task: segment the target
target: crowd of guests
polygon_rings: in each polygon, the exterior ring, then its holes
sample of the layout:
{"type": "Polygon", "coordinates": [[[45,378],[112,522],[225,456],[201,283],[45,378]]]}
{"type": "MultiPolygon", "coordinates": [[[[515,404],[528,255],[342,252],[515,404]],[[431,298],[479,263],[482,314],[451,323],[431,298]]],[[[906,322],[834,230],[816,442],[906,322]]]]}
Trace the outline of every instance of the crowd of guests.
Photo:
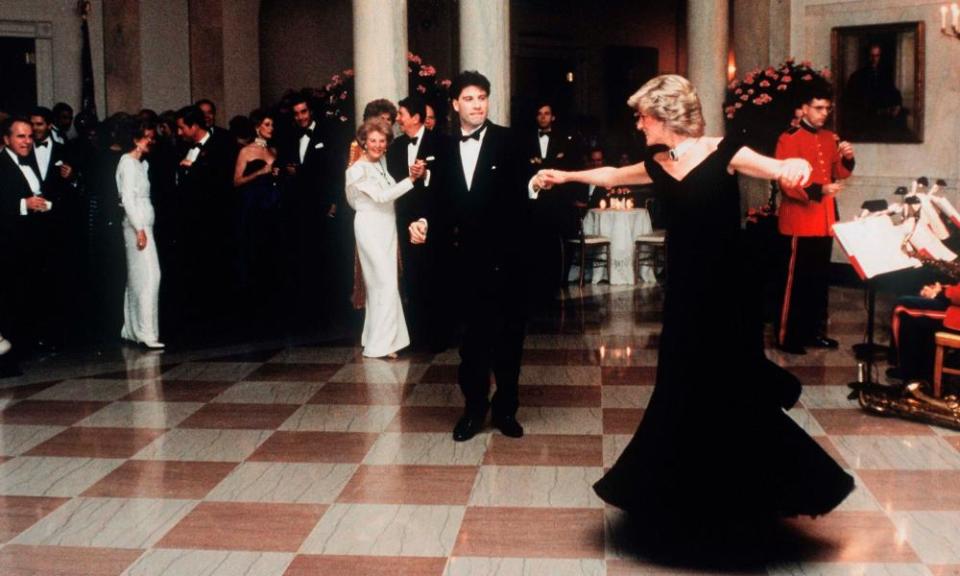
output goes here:
{"type": "MultiPolygon", "coordinates": [[[[276,106],[233,118],[225,129],[218,123],[216,103],[206,99],[177,110],[114,114],[103,121],[60,102],[52,110],[40,106],[21,116],[2,113],[2,225],[0,229],[4,270],[17,271],[0,288],[0,354],[13,343],[0,369],[17,374],[16,360],[36,354],[121,340],[157,350],[167,341],[188,342],[225,333],[251,335],[309,332],[349,317],[351,305],[368,307],[370,314],[399,314],[397,326],[409,326],[413,344],[434,350],[445,349],[454,329],[453,311],[444,305],[444,283],[434,277],[446,256],[440,248],[411,245],[405,222],[432,206],[439,176],[438,150],[447,137],[444,112],[412,95],[396,105],[381,99],[367,104],[360,133],[354,136],[345,124],[317,113],[310,91],[290,92],[276,106]],[[381,235],[384,228],[364,222],[390,217],[392,212],[399,228],[400,276],[364,282],[361,270],[388,269],[389,250],[376,253],[365,240],[365,229],[381,235]],[[359,171],[365,166],[368,178],[382,168],[391,187],[397,182],[416,190],[388,208],[357,191],[359,171]],[[392,296],[385,309],[377,288],[383,280],[400,285],[403,302],[392,296]],[[423,151],[423,175],[408,174],[407,151],[423,151]],[[359,167],[344,170],[359,159],[359,167]]],[[[563,275],[560,242],[577,234],[581,213],[601,197],[601,191],[573,186],[539,201],[533,214],[540,257],[532,259],[540,273],[529,275],[554,288],[563,275]]],[[[543,168],[579,168],[603,150],[583,146],[574,134],[558,129],[552,104],[545,102],[537,108],[536,121],[514,148],[527,177],[543,168]]],[[[407,345],[399,332],[381,354],[379,345],[368,345],[370,355],[390,355],[407,345]]]]}

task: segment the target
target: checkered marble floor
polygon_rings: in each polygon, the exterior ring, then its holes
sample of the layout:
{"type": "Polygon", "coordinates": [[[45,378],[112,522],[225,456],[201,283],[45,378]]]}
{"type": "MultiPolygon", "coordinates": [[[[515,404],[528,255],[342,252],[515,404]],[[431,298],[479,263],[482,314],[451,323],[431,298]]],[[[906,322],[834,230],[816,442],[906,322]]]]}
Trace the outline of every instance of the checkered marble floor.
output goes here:
{"type": "MultiPolygon", "coordinates": [[[[616,458],[642,417],[654,382],[661,293],[658,289],[597,287],[547,317],[531,322],[521,380],[521,420],[528,435],[517,441],[488,430],[467,443],[454,443],[449,435],[463,405],[455,383],[458,354],[412,355],[397,361],[364,360],[353,346],[261,343],[226,349],[152,353],[127,350],[115,358],[59,358],[29,368],[26,377],[0,382],[0,575],[160,576],[453,575],[599,575],[715,573],[709,569],[662,567],[645,560],[611,535],[621,515],[595,497],[590,486],[616,458]]],[[[960,434],[921,424],[867,416],[846,395],[857,370],[849,347],[863,338],[865,313],[861,291],[833,289],[831,334],[842,341],[841,349],[788,357],[770,349],[771,358],[794,369],[807,385],[799,405],[789,413],[857,478],[857,490],[837,511],[823,518],[790,521],[790,528],[814,543],[801,554],[737,573],[787,575],[960,575],[960,434]]]]}

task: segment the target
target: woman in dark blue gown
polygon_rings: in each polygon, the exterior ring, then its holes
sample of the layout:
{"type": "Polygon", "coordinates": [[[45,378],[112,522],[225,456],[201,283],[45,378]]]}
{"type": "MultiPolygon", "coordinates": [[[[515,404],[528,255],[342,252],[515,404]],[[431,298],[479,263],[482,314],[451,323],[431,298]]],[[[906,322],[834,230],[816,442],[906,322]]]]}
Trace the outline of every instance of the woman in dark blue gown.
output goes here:
{"type": "Polygon", "coordinates": [[[705,137],[699,100],[690,82],[680,76],[666,75],[647,82],[627,103],[638,110],[637,128],[645,133],[648,144],[670,148],[633,166],[576,172],[542,171],[534,181],[543,188],[572,181],[607,187],[652,183],[665,209],[667,237],[667,278],[655,389],[638,430],[614,466],[593,488],[603,500],[630,513],[635,521],[677,538],[695,537],[705,526],[767,526],[767,521],[786,516],[827,514],[853,490],[853,479],[784,412],[800,397],[799,380],[767,359],[764,353],[759,293],[750,281],[749,265],[743,257],[737,172],[792,184],[807,180],[811,166],[802,159],[777,160],[762,156],[730,138],[705,137]]]}

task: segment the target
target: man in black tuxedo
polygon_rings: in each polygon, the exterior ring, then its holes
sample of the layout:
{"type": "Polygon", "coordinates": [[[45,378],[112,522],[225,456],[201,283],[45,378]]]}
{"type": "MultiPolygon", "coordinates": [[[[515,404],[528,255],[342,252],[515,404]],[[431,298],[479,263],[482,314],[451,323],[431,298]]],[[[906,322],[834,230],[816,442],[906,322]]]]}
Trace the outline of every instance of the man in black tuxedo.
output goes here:
{"type": "Polygon", "coordinates": [[[74,122],[74,110],[70,105],[64,102],[59,102],[54,105],[52,110],[53,120],[53,125],[51,133],[53,140],[61,144],[65,144],[71,139],[69,134],[74,122]]]}
{"type": "Polygon", "coordinates": [[[38,224],[43,229],[45,218],[50,215],[54,203],[43,197],[41,178],[33,153],[32,127],[28,117],[9,117],[2,125],[4,148],[0,153],[0,270],[4,274],[0,285],[0,333],[14,343],[15,348],[0,358],[0,377],[19,374],[14,356],[22,356],[22,351],[31,337],[28,333],[39,310],[49,304],[33,294],[31,283],[39,260],[30,243],[38,224]]]}
{"type": "Polygon", "coordinates": [[[225,133],[225,129],[216,125],[217,108],[215,103],[209,99],[205,98],[197,101],[195,104],[202,112],[208,131],[212,133],[215,133],[219,131],[225,133]]]}
{"type": "Polygon", "coordinates": [[[510,438],[523,436],[523,429],[516,419],[519,389],[518,385],[525,327],[525,268],[528,264],[525,253],[528,212],[524,160],[518,150],[512,130],[490,123],[487,118],[490,84],[486,77],[476,71],[466,71],[457,76],[451,86],[452,104],[459,117],[458,135],[447,146],[448,163],[442,205],[434,222],[422,218],[409,226],[412,243],[427,242],[429,225],[435,224],[437,229],[429,231],[429,236],[440,242],[453,237],[457,250],[453,261],[459,265],[462,285],[455,292],[465,316],[465,331],[460,351],[459,384],[465,398],[465,412],[453,430],[454,441],[467,441],[482,429],[488,409],[492,409],[493,425],[510,438]],[[497,388],[491,404],[488,400],[490,372],[495,376],[497,388]]]}
{"type": "Polygon", "coordinates": [[[233,245],[232,222],[235,204],[232,189],[234,144],[229,136],[221,131],[215,135],[208,130],[202,111],[197,106],[188,106],[179,110],[176,116],[177,134],[186,149],[177,169],[176,212],[177,271],[173,280],[179,306],[192,319],[215,317],[229,305],[234,285],[229,276],[233,245]]]}
{"type": "Polygon", "coordinates": [[[333,270],[338,269],[336,258],[337,252],[335,225],[338,199],[342,195],[345,160],[338,162],[339,157],[320,124],[314,117],[311,98],[307,93],[299,93],[291,101],[295,129],[279,151],[278,165],[282,167],[285,179],[281,199],[281,207],[287,232],[289,283],[288,288],[298,303],[295,320],[299,322],[316,320],[318,316],[329,304],[328,298],[338,295],[338,278],[331,278],[333,270]]]}
{"type": "Polygon", "coordinates": [[[413,347],[439,352],[445,349],[448,336],[447,320],[451,310],[440,303],[445,299],[446,287],[445,278],[436,273],[437,252],[435,244],[411,244],[407,226],[421,217],[431,221],[435,219],[437,207],[436,195],[442,194],[444,153],[448,147],[444,135],[426,130],[423,123],[426,105],[418,96],[409,96],[398,103],[397,121],[403,133],[392,142],[387,154],[388,169],[397,182],[409,175],[409,168],[417,160],[424,160],[428,167],[428,175],[416,182],[413,189],[395,201],[398,234],[403,270],[403,285],[406,298],[406,315],[413,347]]]}

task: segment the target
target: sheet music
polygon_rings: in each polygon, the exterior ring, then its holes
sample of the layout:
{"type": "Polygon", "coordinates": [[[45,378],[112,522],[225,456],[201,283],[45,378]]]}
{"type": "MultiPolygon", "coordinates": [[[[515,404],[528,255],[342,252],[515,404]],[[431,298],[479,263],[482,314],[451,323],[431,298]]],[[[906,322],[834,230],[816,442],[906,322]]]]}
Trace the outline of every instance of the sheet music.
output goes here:
{"type": "Polygon", "coordinates": [[[930,227],[924,226],[922,217],[920,223],[916,228],[911,237],[910,242],[917,251],[924,252],[929,256],[942,261],[954,261],[958,255],[945,246],[930,227]]]}
{"type": "Polygon", "coordinates": [[[960,213],[946,197],[930,195],[930,202],[955,225],[960,227],[960,213]]]}
{"type": "Polygon", "coordinates": [[[901,247],[905,238],[913,230],[914,220],[907,220],[897,226],[888,215],[877,215],[849,222],[837,223],[833,225],[834,234],[857,272],[862,279],[872,278],[880,274],[901,270],[920,267],[921,263],[918,259],[911,257],[904,253],[901,247]]]}

